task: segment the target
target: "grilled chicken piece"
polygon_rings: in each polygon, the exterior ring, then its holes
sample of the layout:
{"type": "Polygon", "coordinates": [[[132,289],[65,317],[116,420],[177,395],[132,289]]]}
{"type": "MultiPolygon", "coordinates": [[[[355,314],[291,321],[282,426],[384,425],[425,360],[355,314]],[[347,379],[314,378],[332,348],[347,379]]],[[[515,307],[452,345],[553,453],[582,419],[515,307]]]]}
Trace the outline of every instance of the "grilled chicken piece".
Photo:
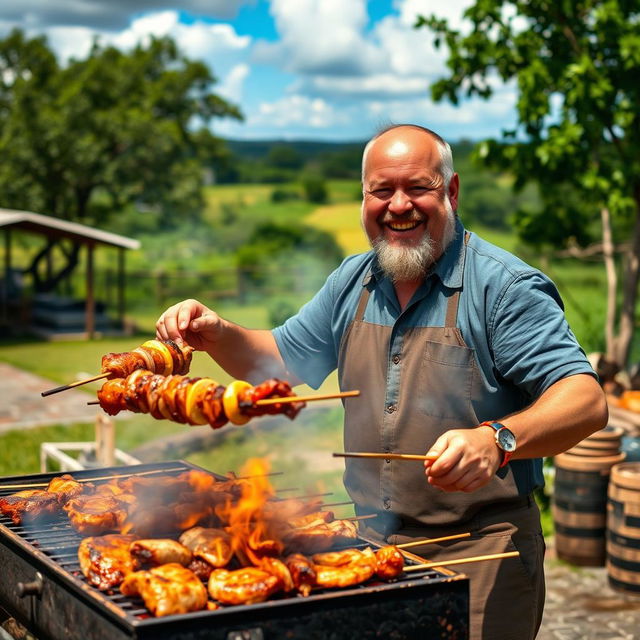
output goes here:
{"type": "Polygon", "coordinates": [[[144,571],[139,571],[129,574],[122,583],[120,589],[125,596],[141,596],[147,608],[153,615],[158,617],[175,614],[181,614],[206,608],[208,599],[206,587],[195,574],[188,569],[177,563],[170,563],[144,571]]]}
{"type": "Polygon", "coordinates": [[[94,487],[93,483],[83,483],[77,482],[70,474],[63,474],[62,476],[54,477],[49,483],[46,490],[51,493],[56,494],[59,504],[64,505],[70,499],[84,492],[93,491],[94,487]]]}
{"type": "Polygon", "coordinates": [[[82,534],[95,535],[111,531],[120,531],[127,516],[127,503],[117,497],[99,494],[89,495],[83,494],[70,500],[65,504],[64,509],[68,514],[71,524],[75,530],[82,534]]]}
{"type": "Polygon", "coordinates": [[[328,523],[321,520],[317,520],[305,526],[287,531],[283,534],[283,539],[288,550],[292,552],[315,553],[328,550],[336,544],[355,540],[357,536],[357,528],[355,523],[349,520],[335,520],[328,523]]]}
{"type": "Polygon", "coordinates": [[[133,535],[109,534],[104,536],[84,538],[79,545],[78,558],[82,572],[89,583],[101,590],[106,590],[120,584],[128,574],[139,569],[139,562],[131,555],[129,550],[131,545],[137,537],[133,535]]]}
{"type": "Polygon", "coordinates": [[[377,550],[375,554],[376,556],[376,575],[383,579],[391,579],[401,574],[404,568],[404,557],[398,548],[392,545],[388,545],[377,550]]]}
{"type": "Polygon", "coordinates": [[[313,563],[308,558],[301,554],[296,553],[290,555],[285,558],[285,563],[292,577],[295,588],[304,596],[308,596],[312,588],[316,583],[316,572],[313,563]]]}
{"type": "Polygon", "coordinates": [[[313,556],[314,567],[316,574],[316,584],[321,587],[331,588],[352,586],[364,582],[373,576],[376,570],[376,557],[373,551],[368,547],[361,551],[356,549],[347,549],[340,551],[317,554],[313,556]]]}
{"type": "Polygon", "coordinates": [[[188,566],[192,559],[192,555],[191,551],[177,541],[167,538],[161,538],[157,539],[143,539],[134,541],[130,547],[130,554],[142,564],[151,564],[156,566],[171,563],[177,563],[183,566],[188,566]]]}
{"type": "Polygon", "coordinates": [[[251,604],[265,601],[282,587],[280,579],[271,573],[255,567],[247,567],[234,571],[228,571],[224,569],[217,569],[212,572],[208,584],[209,594],[216,600],[224,604],[251,604]]]}
{"type": "Polygon", "coordinates": [[[179,538],[179,542],[192,552],[194,559],[199,558],[205,561],[213,567],[224,567],[229,563],[233,555],[233,551],[231,547],[231,538],[224,530],[212,528],[194,527],[184,532],[179,538]]]}
{"type": "Polygon", "coordinates": [[[24,490],[0,499],[0,510],[3,515],[10,517],[15,525],[41,519],[45,519],[54,517],[60,513],[60,505],[58,501],[58,495],[49,491],[37,490],[24,490]]]}

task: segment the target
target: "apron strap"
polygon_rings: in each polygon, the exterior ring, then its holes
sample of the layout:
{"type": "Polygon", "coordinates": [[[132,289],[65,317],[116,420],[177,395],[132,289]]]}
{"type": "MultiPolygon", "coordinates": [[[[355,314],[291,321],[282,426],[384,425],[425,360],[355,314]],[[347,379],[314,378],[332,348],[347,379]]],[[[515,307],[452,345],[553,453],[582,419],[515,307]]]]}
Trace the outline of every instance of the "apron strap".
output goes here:
{"type": "Polygon", "coordinates": [[[370,296],[370,291],[369,284],[371,280],[372,276],[370,271],[365,278],[363,282],[363,290],[359,300],[358,304],[354,318],[355,321],[362,321],[364,317],[364,313],[370,296]]]}
{"type": "MultiPolygon", "coordinates": [[[[445,329],[454,328],[456,327],[458,309],[461,289],[456,289],[454,293],[450,296],[448,301],[445,322],[445,329]]],[[[470,237],[470,233],[466,230],[464,239],[465,251],[470,237]]],[[[446,335],[448,335],[448,331],[445,331],[446,335]]]]}

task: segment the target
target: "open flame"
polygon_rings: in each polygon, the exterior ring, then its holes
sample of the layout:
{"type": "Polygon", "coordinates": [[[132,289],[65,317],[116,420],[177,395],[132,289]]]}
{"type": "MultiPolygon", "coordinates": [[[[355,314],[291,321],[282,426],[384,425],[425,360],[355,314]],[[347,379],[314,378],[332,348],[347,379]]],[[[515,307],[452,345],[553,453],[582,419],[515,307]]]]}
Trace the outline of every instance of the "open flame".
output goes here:
{"type": "Polygon", "coordinates": [[[215,510],[221,521],[227,523],[226,529],[231,537],[233,550],[243,565],[261,566],[265,558],[279,556],[284,548],[276,523],[271,519],[265,518],[265,506],[275,493],[269,481],[270,466],[265,459],[255,458],[247,461],[240,474],[247,479],[241,483],[241,496],[235,501],[229,500],[215,510]]]}

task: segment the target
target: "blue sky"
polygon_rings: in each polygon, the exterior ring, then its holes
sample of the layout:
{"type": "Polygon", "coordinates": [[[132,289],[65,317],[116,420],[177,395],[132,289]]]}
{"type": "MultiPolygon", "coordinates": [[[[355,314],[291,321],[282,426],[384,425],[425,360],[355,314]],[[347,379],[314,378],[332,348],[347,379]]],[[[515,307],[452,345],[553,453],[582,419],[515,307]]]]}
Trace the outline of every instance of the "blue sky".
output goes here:
{"type": "Polygon", "coordinates": [[[86,55],[94,37],[126,49],[152,35],[171,35],[186,55],[206,61],[218,80],[214,90],[240,107],[246,119],[241,123],[229,120],[214,121],[214,133],[234,139],[295,139],[338,141],[364,140],[380,127],[395,122],[411,122],[428,126],[450,140],[498,136],[501,129],[514,126],[514,89],[495,83],[496,93],[490,102],[474,100],[455,107],[447,103],[435,104],[429,98],[429,85],[445,73],[446,52],[434,49],[429,31],[413,29],[417,14],[447,17],[452,25],[464,29],[462,13],[471,0],[367,0],[185,0],[179,3],[168,0],[0,0],[0,37],[18,26],[30,35],[45,34],[61,60],[86,55]]]}

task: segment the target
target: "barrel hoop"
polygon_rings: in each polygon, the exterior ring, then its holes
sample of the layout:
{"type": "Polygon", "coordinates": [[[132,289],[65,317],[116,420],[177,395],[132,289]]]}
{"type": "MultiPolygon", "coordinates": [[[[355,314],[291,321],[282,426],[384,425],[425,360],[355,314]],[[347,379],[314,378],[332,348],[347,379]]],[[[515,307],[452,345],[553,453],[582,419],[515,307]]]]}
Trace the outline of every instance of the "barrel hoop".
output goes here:
{"type": "Polygon", "coordinates": [[[609,497],[608,504],[612,506],[613,513],[613,517],[623,520],[626,526],[640,528],[640,516],[629,514],[625,511],[627,507],[626,503],[621,503],[609,497]]]}
{"type": "Polygon", "coordinates": [[[621,590],[626,591],[640,592],[640,584],[638,585],[628,583],[617,580],[610,575],[608,577],[609,583],[612,587],[617,588],[621,590]]]}
{"type": "Polygon", "coordinates": [[[607,539],[613,543],[625,547],[640,550],[640,538],[636,539],[621,535],[609,529],[607,533],[607,539]]]}
{"type": "Polygon", "coordinates": [[[606,500],[601,503],[593,503],[585,504],[572,500],[568,500],[558,499],[556,496],[554,502],[557,507],[566,511],[573,511],[583,513],[606,513],[606,500]]]}
{"type": "Polygon", "coordinates": [[[555,528],[557,532],[569,536],[579,538],[595,538],[604,537],[606,532],[606,528],[601,527],[589,529],[569,527],[556,523],[555,528]]]}
{"type": "Polygon", "coordinates": [[[554,482],[554,484],[563,483],[572,483],[575,485],[594,484],[606,486],[609,481],[608,474],[604,476],[598,472],[580,471],[571,470],[560,467],[556,467],[554,482]]]}
{"type": "Polygon", "coordinates": [[[640,562],[636,562],[623,559],[615,556],[610,553],[607,553],[607,559],[610,564],[620,569],[625,570],[636,573],[640,570],[640,562]]]}
{"type": "Polygon", "coordinates": [[[595,486],[587,487],[583,486],[579,487],[555,483],[554,486],[554,494],[567,498],[572,498],[576,497],[582,499],[596,498],[598,499],[602,498],[606,499],[608,487],[606,483],[601,486],[595,486]]]}

